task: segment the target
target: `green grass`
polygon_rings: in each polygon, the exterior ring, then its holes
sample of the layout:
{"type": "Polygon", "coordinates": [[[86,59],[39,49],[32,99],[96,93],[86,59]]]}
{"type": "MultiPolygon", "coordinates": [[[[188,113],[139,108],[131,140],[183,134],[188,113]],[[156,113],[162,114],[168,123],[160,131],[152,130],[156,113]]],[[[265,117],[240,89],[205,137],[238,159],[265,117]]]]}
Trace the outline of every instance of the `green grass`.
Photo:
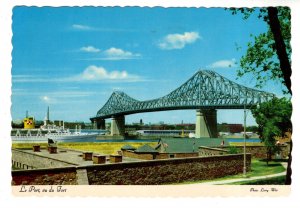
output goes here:
{"type": "MultiPolygon", "coordinates": [[[[139,147],[145,144],[146,143],[141,142],[138,143],[134,142],[111,142],[109,143],[67,143],[59,144],[58,147],[60,148],[64,148],[77,150],[84,151],[91,151],[97,153],[106,154],[108,155],[117,153],[117,151],[120,151],[122,146],[127,145],[127,144],[135,147],[139,147]]],[[[153,147],[154,148],[157,144],[157,142],[151,142],[146,144],[153,147]]]]}
{"type": "MultiPolygon", "coordinates": [[[[252,159],[251,164],[251,171],[249,172],[247,172],[247,177],[252,177],[268,175],[280,173],[285,171],[285,169],[281,164],[281,163],[273,161],[269,162],[269,165],[267,165],[267,163],[265,161],[256,159],[252,159]]],[[[200,180],[198,181],[184,182],[180,184],[187,184],[202,183],[216,181],[228,180],[235,179],[244,178],[242,173],[240,173],[240,174],[222,177],[223,178],[218,178],[210,180],[200,180]]]]}
{"type": "Polygon", "coordinates": [[[286,177],[284,174],[283,176],[281,176],[265,179],[259,179],[250,181],[246,181],[240,182],[230,183],[231,186],[231,184],[234,185],[285,185],[285,181],[286,177]]]}
{"type": "MultiPolygon", "coordinates": [[[[62,148],[78,150],[83,151],[91,151],[97,153],[105,154],[109,155],[111,154],[115,154],[120,150],[122,146],[128,144],[135,147],[139,147],[145,144],[144,142],[112,142],[106,143],[100,142],[102,143],[87,142],[77,143],[73,142],[70,142],[66,143],[58,143],[58,148],[62,148]]],[[[33,144],[34,145],[41,145],[41,148],[44,149],[46,148],[48,144],[46,143],[18,143],[14,144],[13,142],[12,147],[12,148],[21,149],[32,149],[33,144]]],[[[153,147],[154,148],[157,144],[157,142],[147,142],[148,145],[153,147]]]]}
{"type": "Polygon", "coordinates": [[[268,166],[267,163],[265,161],[261,160],[252,160],[251,167],[251,172],[248,173],[248,176],[252,177],[259,176],[274,174],[282,172],[286,171],[285,170],[281,163],[273,161],[269,162],[268,166]]]}
{"type": "Polygon", "coordinates": [[[41,142],[42,143],[35,142],[37,143],[12,143],[12,148],[17,149],[32,149],[33,145],[40,145],[42,149],[43,148],[46,148],[48,144],[49,143],[45,143],[41,142]]]}

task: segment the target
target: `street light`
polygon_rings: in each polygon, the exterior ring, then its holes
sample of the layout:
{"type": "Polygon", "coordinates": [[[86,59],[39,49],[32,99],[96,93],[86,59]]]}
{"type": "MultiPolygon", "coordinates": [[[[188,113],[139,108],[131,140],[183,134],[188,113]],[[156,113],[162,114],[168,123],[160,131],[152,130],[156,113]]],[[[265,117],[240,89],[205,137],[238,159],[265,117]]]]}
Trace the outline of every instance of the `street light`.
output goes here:
{"type": "MultiPolygon", "coordinates": [[[[247,118],[246,109],[246,101],[244,104],[244,157],[243,172],[243,176],[246,177],[247,170],[246,167],[246,116],[247,118]]],[[[257,104],[257,107],[259,107],[259,104],[257,104]]]]}
{"type": "Polygon", "coordinates": [[[246,103],[244,103],[244,159],[243,172],[243,176],[246,177],[247,170],[246,169],[246,103]]]}

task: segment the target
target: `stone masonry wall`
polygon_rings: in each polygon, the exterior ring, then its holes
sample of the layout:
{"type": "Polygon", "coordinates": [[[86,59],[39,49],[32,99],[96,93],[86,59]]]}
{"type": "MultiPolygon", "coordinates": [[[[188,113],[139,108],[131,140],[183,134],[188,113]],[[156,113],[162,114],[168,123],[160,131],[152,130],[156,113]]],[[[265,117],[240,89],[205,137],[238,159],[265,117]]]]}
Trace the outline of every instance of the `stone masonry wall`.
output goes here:
{"type": "MultiPolygon", "coordinates": [[[[186,181],[190,181],[210,179],[242,173],[243,169],[243,154],[238,154],[236,155],[229,155],[209,157],[203,157],[180,159],[156,160],[144,162],[136,162],[116,164],[102,165],[88,166],[86,167],[89,183],[91,185],[153,185],[175,183],[186,181]]],[[[251,170],[251,155],[247,153],[247,171],[251,170]]]]}
{"type": "Polygon", "coordinates": [[[177,158],[184,158],[193,157],[197,157],[200,155],[196,152],[192,153],[174,153],[174,157],[177,158]]]}
{"type": "MultiPolygon", "coordinates": [[[[100,185],[109,184],[116,185],[120,184],[129,185],[151,185],[175,183],[186,181],[190,181],[210,179],[242,173],[243,169],[243,154],[236,154],[234,155],[228,155],[208,157],[198,157],[174,159],[133,162],[110,164],[65,167],[48,169],[42,169],[22,170],[12,171],[12,185],[86,185],[100,185]]],[[[251,154],[247,154],[247,171],[251,170],[251,154]]],[[[46,161],[42,157],[38,156],[39,160],[36,159],[36,162],[42,162],[46,161]]]]}
{"type": "MultiPolygon", "coordinates": [[[[254,158],[262,158],[262,159],[267,157],[266,153],[267,151],[267,147],[263,146],[246,146],[246,153],[251,153],[253,159],[254,158]]],[[[287,158],[288,156],[289,151],[289,147],[287,146],[281,146],[281,154],[282,158],[287,158]]],[[[238,149],[238,153],[242,153],[243,151],[243,146],[234,146],[238,149]]],[[[229,147],[222,147],[223,149],[227,149],[229,147]]]]}
{"type": "Polygon", "coordinates": [[[149,154],[137,153],[132,152],[134,151],[129,151],[123,150],[122,153],[124,157],[128,157],[133,158],[145,160],[153,160],[153,154],[149,154]]]}
{"type": "Polygon", "coordinates": [[[134,151],[130,151],[124,150],[123,149],[122,154],[124,157],[137,158],[135,159],[149,160],[158,159],[156,160],[165,159],[169,159],[171,154],[172,156],[173,154],[173,158],[184,158],[193,157],[197,157],[199,156],[198,153],[194,152],[195,153],[164,153],[152,154],[134,153],[134,151]]]}
{"type": "Polygon", "coordinates": [[[12,185],[74,185],[78,184],[77,181],[76,172],[76,168],[62,168],[58,169],[50,169],[28,170],[23,170],[13,171],[12,174],[12,185]]]}
{"type": "Polygon", "coordinates": [[[219,155],[228,154],[228,151],[223,149],[219,149],[207,147],[205,147],[201,146],[203,147],[199,147],[199,156],[210,156],[219,155]]]}

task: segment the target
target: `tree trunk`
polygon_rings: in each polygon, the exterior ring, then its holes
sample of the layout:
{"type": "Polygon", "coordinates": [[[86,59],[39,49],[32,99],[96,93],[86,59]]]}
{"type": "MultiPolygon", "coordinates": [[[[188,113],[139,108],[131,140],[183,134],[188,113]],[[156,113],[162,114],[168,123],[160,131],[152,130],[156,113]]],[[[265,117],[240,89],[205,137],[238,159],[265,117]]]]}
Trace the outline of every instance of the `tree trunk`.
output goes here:
{"type": "MultiPolygon", "coordinates": [[[[286,50],[286,46],[283,39],[281,31],[280,24],[278,17],[278,11],[276,7],[268,7],[269,24],[274,37],[277,55],[280,62],[280,67],[283,73],[285,84],[290,94],[292,95],[291,85],[291,81],[290,77],[292,73],[291,65],[290,64],[286,50]]],[[[292,158],[291,154],[292,148],[292,142],[291,140],[290,149],[290,150],[287,169],[286,180],[286,184],[291,184],[291,176],[292,172],[291,165],[292,158]]]]}
{"type": "Polygon", "coordinates": [[[292,158],[292,148],[293,144],[291,139],[290,146],[290,148],[288,157],[288,161],[287,172],[285,182],[286,185],[291,185],[292,179],[291,180],[292,170],[291,166],[292,158]]]}
{"type": "Polygon", "coordinates": [[[269,25],[274,37],[277,55],[280,62],[280,67],[283,73],[283,77],[285,82],[285,84],[290,94],[292,95],[291,85],[291,81],[290,77],[292,73],[291,67],[288,56],[286,50],[286,46],[283,39],[281,31],[280,24],[278,17],[278,11],[276,7],[268,7],[269,25]]]}

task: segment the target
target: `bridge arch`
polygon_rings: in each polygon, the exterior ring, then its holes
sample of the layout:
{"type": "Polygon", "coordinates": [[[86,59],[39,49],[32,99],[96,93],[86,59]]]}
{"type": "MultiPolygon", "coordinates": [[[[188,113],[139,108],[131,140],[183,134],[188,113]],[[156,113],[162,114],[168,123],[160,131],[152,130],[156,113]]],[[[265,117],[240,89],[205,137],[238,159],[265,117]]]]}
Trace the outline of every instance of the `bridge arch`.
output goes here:
{"type": "Polygon", "coordinates": [[[97,112],[96,116],[92,117],[90,121],[102,121],[107,118],[120,118],[130,114],[149,112],[159,111],[191,109],[202,110],[203,122],[207,116],[207,112],[217,109],[241,109],[248,108],[271,99],[276,95],[258,90],[243,86],[232,81],[224,77],[213,71],[207,70],[201,70],[197,72],[183,84],[173,91],[162,97],[155,99],[143,101],[136,100],[125,93],[120,91],[113,92],[109,99],[101,109],[97,112]]]}

